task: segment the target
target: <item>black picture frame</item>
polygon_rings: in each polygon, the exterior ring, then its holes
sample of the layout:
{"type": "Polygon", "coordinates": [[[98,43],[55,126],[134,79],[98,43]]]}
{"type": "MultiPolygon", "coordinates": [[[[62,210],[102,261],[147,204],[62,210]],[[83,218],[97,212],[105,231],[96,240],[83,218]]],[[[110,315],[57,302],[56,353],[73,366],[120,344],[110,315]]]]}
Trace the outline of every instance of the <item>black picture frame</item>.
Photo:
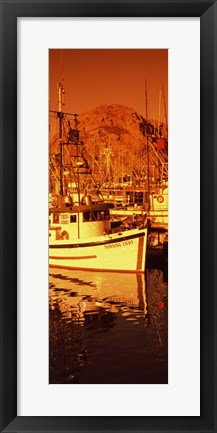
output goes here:
{"type": "Polygon", "coordinates": [[[61,1],[1,0],[1,63],[0,73],[1,77],[1,148],[1,256],[0,313],[1,333],[1,397],[0,430],[6,432],[79,432],[83,431],[130,432],[170,431],[175,432],[216,432],[216,320],[216,254],[217,238],[216,234],[217,154],[216,138],[217,130],[217,2],[212,0],[183,0],[99,1],[61,1]],[[201,290],[201,415],[197,417],[142,417],[101,417],[75,417],[17,417],[17,240],[17,221],[16,217],[17,207],[17,44],[17,17],[83,17],[200,17],[201,46],[200,50],[201,56],[201,131],[201,189],[201,290]]]}

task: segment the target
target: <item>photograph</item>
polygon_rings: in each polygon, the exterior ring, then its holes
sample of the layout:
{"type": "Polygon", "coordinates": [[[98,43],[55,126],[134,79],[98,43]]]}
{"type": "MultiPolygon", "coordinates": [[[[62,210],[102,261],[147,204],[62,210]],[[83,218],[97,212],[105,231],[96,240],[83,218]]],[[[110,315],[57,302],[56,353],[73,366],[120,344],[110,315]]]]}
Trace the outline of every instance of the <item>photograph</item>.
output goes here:
{"type": "Polygon", "coordinates": [[[127,1],[28,0],[0,1],[1,52],[0,109],[1,125],[1,252],[0,401],[0,432],[71,433],[142,433],[217,433],[216,398],[216,252],[217,142],[216,138],[217,76],[216,46],[217,0],[127,1]]]}
{"type": "Polygon", "coordinates": [[[53,49],[49,50],[49,195],[48,199],[49,217],[49,384],[168,384],[168,156],[169,148],[168,125],[168,49],[53,49]]]}

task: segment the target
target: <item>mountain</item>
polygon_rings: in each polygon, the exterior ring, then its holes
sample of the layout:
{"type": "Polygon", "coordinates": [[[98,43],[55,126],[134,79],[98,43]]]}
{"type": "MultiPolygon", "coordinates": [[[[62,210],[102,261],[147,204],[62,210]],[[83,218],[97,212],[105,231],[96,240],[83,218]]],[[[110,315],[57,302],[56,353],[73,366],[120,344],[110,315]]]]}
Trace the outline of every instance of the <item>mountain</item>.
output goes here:
{"type": "MultiPolygon", "coordinates": [[[[111,105],[101,105],[93,109],[78,116],[77,127],[70,120],[70,127],[68,121],[64,120],[63,125],[63,130],[66,142],[68,141],[67,135],[71,137],[75,129],[79,130],[80,141],[83,143],[82,150],[83,155],[90,165],[95,182],[101,184],[104,182],[120,182],[120,178],[129,176],[133,179],[147,179],[148,169],[150,178],[159,176],[158,167],[168,163],[167,146],[167,140],[165,139],[167,135],[166,126],[161,124],[157,132],[157,123],[152,121],[147,122],[144,117],[131,108],[121,105],[113,104],[111,105]]],[[[59,144],[58,135],[55,135],[51,141],[50,148],[51,160],[58,165],[56,156],[59,152],[59,144]]],[[[66,145],[67,149],[65,160],[65,165],[69,167],[72,163],[73,146],[66,145]]]]}

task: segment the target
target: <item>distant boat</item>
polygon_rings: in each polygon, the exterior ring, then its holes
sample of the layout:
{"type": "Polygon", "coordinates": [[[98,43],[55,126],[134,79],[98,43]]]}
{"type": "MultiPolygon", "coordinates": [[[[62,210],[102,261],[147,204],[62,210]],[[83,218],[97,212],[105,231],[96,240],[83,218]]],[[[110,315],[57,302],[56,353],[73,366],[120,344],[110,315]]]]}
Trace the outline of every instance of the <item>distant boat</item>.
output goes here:
{"type": "Polygon", "coordinates": [[[164,187],[160,187],[156,189],[156,191],[151,192],[149,196],[150,198],[150,209],[148,215],[151,222],[151,226],[152,228],[157,227],[168,228],[168,188],[169,187],[165,186],[164,187]]]}
{"type": "Polygon", "coordinates": [[[64,144],[62,130],[62,120],[65,115],[62,111],[62,104],[61,100],[62,92],[62,85],[59,83],[58,94],[58,105],[59,109],[56,113],[59,120],[59,132],[60,154],[61,158],[60,163],[60,193],[55,206],[49,208],[49,266],[59,268],[122,272],[143,273],[145,268],[147,241],[147,227],[143,227],[116,233],[112,233],[110,215],[110,210],[114,205],[100,201],[80,189],[80,174],[82,174],[86,165],[86,161],[82,159],[82,154],[79,153],[79,130],[73,130],[75,139],[72,144],[76,148],[74,169],[75,175],[76,194],[72,195],[63,194],[63,182],[62,177],[64,176],[63,155],[63,150],[64,144]]]}
{"type": "MultiPolygon", "coordinates": [[[[147,204],[138,204],[134,202],[130,205],[124,205],[117,208],[114,202],[114,207],[111,211],[111,216],[118,218],[127,218],[133,223],[137,223],[139,224],[147,218],[150,222],[150,227],[153,228],[157,227],[160,228],[168,228],[168,189],[167,185],[157,185],[150,188],[149,197],[149,211],[147,204]]],[[[139,192],[143,195],[147,195],[146,189],[142,190],[142,187],[139,192]]],[[[133,192],[133,188],[131,191],[133,192]]]]}

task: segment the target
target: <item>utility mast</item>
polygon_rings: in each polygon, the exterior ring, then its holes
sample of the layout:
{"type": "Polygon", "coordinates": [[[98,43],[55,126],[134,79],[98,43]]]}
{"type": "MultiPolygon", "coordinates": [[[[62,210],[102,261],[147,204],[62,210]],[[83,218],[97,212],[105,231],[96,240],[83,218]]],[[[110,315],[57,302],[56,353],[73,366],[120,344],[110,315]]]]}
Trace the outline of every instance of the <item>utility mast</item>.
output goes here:
{"type": "Polygon", "coordinates": [[[163,84],[162,87],[162,91],[163,95],[164,107],[165,115],[166,127],[167,132],[168,130],[168,124],[167,115],[166,102],[164,88],[163,84]]]}
{"type": "Polygon", "coordinates": [[[145,94],[146,112],[146,141],[147,159],[147,185],[148,203],[148,213],[150,209],[149,202],[149,197],[150,193],[149,189],[149,150],[148,133],[148,104],[147,87],[147,80],[145,80],[145,94]]]}
{"type": "Polygon", "coordinates": [[[63,178],[63,146],[62,127],[62,123],[64,115],[62,108],[64,104],[63,100],[64,90],[62,83],[59,82],[58,85],[58,110],[57,115],[59,119],[59,138],[60,158],[60,190],[59,188],[60,195],[63,195],[64,191],[63,178]]]}

